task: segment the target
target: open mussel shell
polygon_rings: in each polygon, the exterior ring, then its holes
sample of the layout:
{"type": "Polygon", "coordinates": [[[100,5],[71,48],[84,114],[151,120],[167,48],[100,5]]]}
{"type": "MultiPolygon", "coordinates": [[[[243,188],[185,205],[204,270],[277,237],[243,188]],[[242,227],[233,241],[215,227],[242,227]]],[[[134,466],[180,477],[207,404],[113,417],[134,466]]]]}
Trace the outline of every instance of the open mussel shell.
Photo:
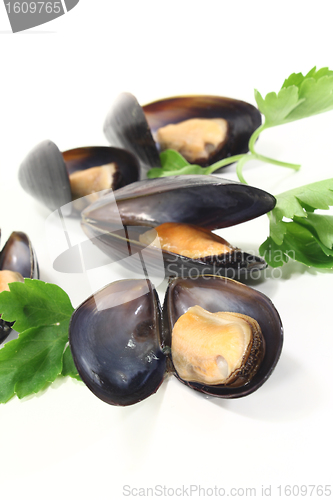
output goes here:
{"type": "Polygon", "coordinates": [[[201,276],[194,280],[187,278],[177,278],[171,279],[166,294],[163,309],[163,317],[164,333],[168,343],[172,344],[172,330],[179,317],[187,312],[189,308],[198,305],[211,313],[220,312],[232,312],[244,314],[256,320],[261,328],[265,346],[264,357],[255,375],[245,385],[238,387],[233,387],[226,385],[203,385],[199,383],[185,381],[175,372],[176,377],[185,384],[194,389],[207,394],[224,398],[237,398],[245,396],[257,390],[269,378],[277,363],[282,349],[283,339],[283,330],[280,317],[272,302],[264,294],[243,284],[230,279],[217,276],[201,276]]]}
{"type": "Polygon", "coordinates": [[[19,170],[19,180],[21,185],[26,192],[53,211],[71,202],[74,215],[98,197],[98,192],[85,197],[85,205],[82,205],[82,200],[73,201],[69,176],[78,171],[85,171],[91,168],[113,163],[117,164],[117,170],[112,188],[116,189],[139,179],[139,166],[135,157],[130,153],[121,149],[109,147],[88,147],[72,149],[61,153],[57,146],[49,139],[39,144],[30,152],[22,163],[19,170]]]}
{"type": "Polygon", "coordinates": [[[203,276],[198,279],[182,278],[171,279],[166,294],[163,309],[163,323],[157,295],[149,280],[125,280],[112,283],[99,291],[78,307],[71,318],[69,333],[70,346],[75,364],[82,379],[94,394],[109,404],[125,406],[141,401],[155,392],[161,384],[167,371],[174,373],[180,380],[193,389],[214,396],[225,398],[236,398],[246,396],[258,389],[270,376],[280,356],[283,340],[283,330],[279,315],[271,301],[261,293],[244,285],[229,279],[213,276],[203,276]],[[229,387],[225,385],[205,385],[183,381],[175,371],[170,356],[172,344],[172,329],[178,318],[194,305],[198,305],[211,312],[224,311],[241,313],[256,319],[260,325],[265,345],[265,354],[257,372],[251,380],[247,381],[240,387],[229,387]]]}
{"type": "Polygon", "coordinates": [[[110,284],[86,300],[72,315],[69,331],[69,339],[71,350],[75,364],[82,379],[93,393],[108,404],[126,406],[139,402],[155,392],[162,383],[166,369],[166,357],[162,350],[161,329],[161,313],[157,294],[150,282],[146,280],[124,280],[110,284]]]}
{"type": "Polygon", "coordinates": [[[143,110],[135,97],[129,93],[121,93],[113,104],[106,118],[104,125],[104,132],[106,137],[111,145],[131,151],[139,161],[140,165],[140,179],[145,179],[147,173],[151,168],[161,166],[158,152],[143,110]]]}
{"type": "Polygon", "coordinates": [[[132,262],[134,272],[138,263],[135,259],[123,259],[145,251],[144,259],[150,270],[160,271],[162,255],[166,275],[171,276],[186,275],[190,273],[192,277],[202,273],[226,275],[233,277],[255,270],[261,270],[267,266],[265,260],[240,250],[220,258],[204,259],[193,259],[154,247],[145,245],[139,241],[139,236],[148,230],[166,222],[178,222],[191,224],[211,230],[232,226],[260,216],[273,209],[276,200],[273,196],[257,188],[211,176],[200,176],[192,175],[152,179],[131,184],[115,192],[113,196],[107,194],[82,212],[82,227],[91,240],[95,244],[114,261],[118,261],[129,268],[132,262]],[[119,215],[124,228],[119,228],[119,215]]]}
{"type": "Polygon", "coordinates": [[[0,270],[7,270],[20,273],[24,278],[39,279],[39,270],[36,256],[30,240],[26,234],[22,232],[12,232],[9,238],[0,253],[0,270]]]}
{"type": "Polygon", "coordinates": [[[172,97],[156,101],[142,106],[153,136],[155,138],[158,149],[161,150],[157,137],[157,130],[170,124],[177,124],[186,120],[198,118],[209,119],[221,118],[227,121],[228,128],[226,140],[222,147],[210,156],[207,160],[198,159],[194,162],[203,166],[207,166],[227,157],[248,152],[249,139],[253,133],[261,124],[261,115],[257,108],[246,102],[234,99],[219,96],[200,95],[182,96],[172,97]]]}
{"type": "MultiPolygon", "coordinates": [[[[24,278],[39,279],[39,269],[36,255],[32,246],[30,240],[26,234],[22,232],[12,232],[12,233],[0,253],[0,271],[11,271],[19,274],[24,278]]],[[[0,344],[7,338],[11,331],[13,323],[7,322],[0,318],[0,344]]]]}
{"type": "Polygon", "coordinates": [[[141,107],[136,98],[131,93],[121,93],[107,115],[104,126],[104,132],[111,145],[127,149],[133,153],[139,160],[141,169],[141,179],[145,179],[148,169],[161,166],[159,155],[161,148],[157,138],[157,131],[166,125],[179,123],[193,118],[214,119],[219,118],[227,121],[227,133],[223,144],[205,160],[198,158],[195,163],[206,166],[226,157],[247,152],[249,139],[253,133],[261,124],[261,115],[257,108],[246,102],[224,97],[203,95],[174,97],[153,102],[141,107]]]}

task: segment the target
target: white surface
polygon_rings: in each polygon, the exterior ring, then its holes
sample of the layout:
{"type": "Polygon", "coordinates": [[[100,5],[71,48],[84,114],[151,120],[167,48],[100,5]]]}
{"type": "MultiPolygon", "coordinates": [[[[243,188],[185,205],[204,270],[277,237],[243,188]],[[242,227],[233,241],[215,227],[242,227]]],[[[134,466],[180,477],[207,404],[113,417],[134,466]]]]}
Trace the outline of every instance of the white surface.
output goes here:
{"type": "MultiPolygon", "coordinates": [[[[278,485],[328,485],[332,483],[332,468],[327,453],[332,447],[332,392],[331,388],[332,336],[331,304],[332,273],[315,271],[294,262],[283,267],[281,277],[268,271],[264,280],[252,284],[272,299],[281,315],[285,330],[285,343],[281,359],[273,375],[261,389],[247,398],[231,401],[207,398],[185,387],[173,378],[166,381],[156,395],[135,406],[123,409],[106,405],[93,396],[84,385],[72,380],[58,381],[43,394],[20,401],[16,397],[1,407],[0,489],[2,499],[121,499],[130,488],[179,487],[225,488],[231,497],[230,488],[256,488],[256,497],[262,497],[262,489],[271,486],[272,497],[278,498],[278,485]]],[[[285,77],[294,72],[307,72],[313,65],[333,67],[331,18],[333,9],[330,2],[236,2],[216,1],[120,2],[82,0],[70,13],[48,24],[24,33],[11,35],[3,4],[0,7],[0,41],[2,65],[0,118],[1,140],[1,174],[0,221],[3,244],[13,229],[29,233],[39,258],[42,279],[57,283],[68,291],[75,306],[86,297],[85,278],[59,274],[54,271],[46,249],[44,224],[49,212],[23,192],[17,181],[18,166],[29,150],[40,141],[49,138],[63,150],[84,145],[107,145],[102,129],[104,119],[112,101],[120,91],[131,91],[142,104],[160,97],[198,93],[225,95],[254,103],[253,89],[257,88],[263,94],[280,88],[285,77]]],[[[258,144],[258,150],[272,157],[303,164],[298,174],[278,167],[248,163],[243,172],[250,183],[276,194],[296,186],[333,176],[333,112],[264,132],[258,144]]],[[[226,234],[235,244],[255,251],[268,233],[268,218],[262,218],[229,230],[226,234]]],[[[224,176],[235,180],[234,167],[228,167],[224,176]]],[[[113,277],[120,278],[124,272],[120,267],[113,277]]]]}

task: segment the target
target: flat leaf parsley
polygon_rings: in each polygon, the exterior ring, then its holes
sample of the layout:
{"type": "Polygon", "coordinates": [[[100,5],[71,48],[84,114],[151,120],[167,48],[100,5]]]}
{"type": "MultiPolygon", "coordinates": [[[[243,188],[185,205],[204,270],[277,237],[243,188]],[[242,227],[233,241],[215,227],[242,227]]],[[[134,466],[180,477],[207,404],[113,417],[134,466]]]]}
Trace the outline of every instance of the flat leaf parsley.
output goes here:
{"type": "Polygon", "coordinates": [[[10,290],[0,293],[0,313],[3,320],[11,322],[15,321],[14,329],[19,333],[19,338],[6,343],[0,351],[0,403],[5,403],[16,394],[20,398],[36,393],[44,389],[54,381],[58,375],[69,375],[75,378],[79,378],[68,345],[68,331],[69,323],[73,310],[69,297],[59,286],[38,280],[25,279],[23,283],[16,282],[9,284],[10,290]]]}
{"type": "Polygon", "coordinates": [[[315,213],[316,209],[326,210],[333,205],[333,179],[328,179],[285,192],[280,195],[276,196],[277,202],[275,208],[268,214],[270,221],[270,235],[260,247],[259,252],[272,267],[281,266],[291,258],[312,267],[323,268],[333,268],[333,216],[315,213]]]}

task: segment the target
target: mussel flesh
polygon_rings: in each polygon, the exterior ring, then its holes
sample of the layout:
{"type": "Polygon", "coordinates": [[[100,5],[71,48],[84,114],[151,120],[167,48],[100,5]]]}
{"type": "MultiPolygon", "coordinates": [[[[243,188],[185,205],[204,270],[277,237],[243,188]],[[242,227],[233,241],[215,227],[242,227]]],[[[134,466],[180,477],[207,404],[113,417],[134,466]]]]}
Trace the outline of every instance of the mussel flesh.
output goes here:
{"type": "Polygon", "coordinates": [[[180,152],[189,162],[206,166],[226,157],[247,152],[249,139],[253,133],[261,124],[261,115],[257,108],[245,102],[229,98],[203,95],[174,97],[156,101],[141,107],[135,97],[128,93],[122,93],[114,103],[105,120],[104,129],[105,134],[111,145],[125,148],[133,153],[139,159],[142,171],[146,172],[151,168],[160,166],[159,153],[165,149],[174,149],[180,152]]]}
{"type": "MultiPolygon", "coordinates": [[[[117,191],[112,195],[107,194],[82,212],[82,227],[90,239],[104,252],[114,260],[120,260],[145,250],[145,261],[149,260],[149,269],[160,269],[162,253],[166,276],[189,275],[193,276],[204,273],[226,275],[234,278],[251,271],[264,269],[267,265],[263,259],[242,251],[210,232],[215,229],[231,226],[257,217],[271,210],[275,204],[275,198],[269,194],[256,188],[211,176],[198,176],[194,175],[152,179],[131,184],[117,191]],[[119,219],[125,228],[119,230],[119,219]],[[191,242],[192,250],[187,248],[191,242]],[[176,239],[181,242],[177,245],[176,239]]],[[[123,264],[131,267],[131,261],[127,259],[123,264]]]]}
{"type": "Polygon", "coordinates": [[[134,182],[140,179],[139,164],[132,154],[122,149],[107,147],[89,147],[72,149],[61,153],[56,145],[51,141],[43,141],[32,150],[21,164],[19,171],[19,180],[24,190],[50,209],[55,210],[73,201],[72,206],[74,215],[98,198],[100,192],[111,188],[117,189],[129,183],[134,182]]]}
{"type": "Polygon", "coordinates": [[[112,283],[96,293],[77,308],[72,317],[69,332],[70,344],[75,364],[81,377],[91,391],[105,402],[115,405],[129,405],[141,401],[155,392],[161,384],[167,372],[171,372],[183,383],[200,392],[224,398],[235,398],[245,396],[257,390],[268,378],[276,365],[282,349],[283,331],[279,315],[271,301],[263,294],[238,282],[222,277],[205,275],[197,279],[185,278],[170,279],[164,302],[162,324],[160,307],[157,294],[149,280],[125,280],[112,283]]]}
{"type": "MultiPolygon", "coordinates": [[[[33,249],[30,241],[27,235],[22,232],[12,232],[12,233],[0,253],[0,292],[7,290],[10,290],[8,284],[16,281],[23,282],[25,278],[30,278],[39,279],[39,270],[36,255],[33,249]]],[[[7,338],[11,331],[13,323],[7,322],[0,318],[0,344],[7,338]]]]}

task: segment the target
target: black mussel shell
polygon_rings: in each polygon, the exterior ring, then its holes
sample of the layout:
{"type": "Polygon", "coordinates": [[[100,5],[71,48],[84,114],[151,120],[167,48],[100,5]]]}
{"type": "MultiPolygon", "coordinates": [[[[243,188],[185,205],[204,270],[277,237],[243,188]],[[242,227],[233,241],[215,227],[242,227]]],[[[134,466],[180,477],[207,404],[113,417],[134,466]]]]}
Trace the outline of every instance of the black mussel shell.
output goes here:
{"type": "Polygon", "coordinates": [[[245,285],[226,278],[206,275],[196,279],[186,278],[176,278],[170,279],[164,302],[162,328],[160,308],[157,295],[149,280],[125,280],[112,283],[99,291],[79,306],[73,314],[70,324],[69,335],[70,344],[75,364],[82,379],[94,394],[109,404],[125,406],[139,402],[155,392],[163,381],[166,371],[171,371],[186,385],[200,392],[222,398],[237,398],[246,396],[257,390],[269,377],[277,364],[283,344],[283,329],[279,315],[271,301],[263,294],[245,285]],[[203,385],[198,383],[183,381],[175,371],[171,360],[172,330],[177,319],[194,305],[198,305],[211,312],[225,311],[245,314],[255,319],[261,327],[265,345],[265,355],[255,376],[242,386],[234,387],[223,385],[203,385]]]}
{"type": "Polygon", "coordinates": [[[174,97],[153,102],[141,107],[136,98],[131,93],[121,93],[107,115],[104,126],[104,132],[111,145],[124,148],[132,152],[139,159],[141,170],[140,179],[144,179],[149,169],[162,166],[159,159],[160,145],[154,139],[158,129],[172,123],[177,123],[193,118],[224,118],[228,123],[228,132],[225,144],[205,161],[195,161],[203,166],[207,166],[219,160],[233,155],[246,153],[248,149],[248,143],[252,134],[261,124],[261,115],[257,108],[246,102],[224,97],[203,95],[174,97]]]}
{"type": "Polygon", "coordinates": [[[145,251],[144,259],[149,268],[160,271],[162,255],[167,276],[210,274],[219,274],[237,278],[239,274],[245,274],[252,270],[261,270],[267,266],[263,259],[239,250],[229,255],[203,259],[193,259],[157,249],[151,246],[147,247],[139,241],[139,235],[151,228],[166,222],[179,222],[192,224],[212,230],[230,226],[258,217],[273,209],[275,204],[275,197],[257,188],[211,176],[198,176],[194,175],[160,178],[134,183],[123,188],[111,195],[107,194],[82,212],[82,227],[90,239],[95,244],[114,261],[118,261],[129,268],[136,269],[137,262],[131,259],[121,262],[125,258],[145,251]],[[120,227],[119,214],[124,227],[120,227]]]}
{"type": "Polygon", "coordinates": [[[125,406],[139,402],[154,393],[162,383],[166,369],[166,359],[161,340],[161,318],[160,307],[157,294],[149,280],[123,280],[111,284],[102,289],[89,298],[73,313],[70,324],[69,335],[70,346],[75,364],[82,379],[93,393],[108,404],[125,406]]]}
{"type": "Polygon", "coordinates": [[[277,363],[281,353],[283,342],[283,329],[280,317],[271,300],[260,292],[236,281],[224,277],[214,276],[202,276],[194,280],[187,278],[177,278],[171,279],[166,294],[163,309],[163,317],[164,333],[170,346],[172,342],[171,333],[177,319],[191,307],[198,305],[212,313],[220,311],[241,313],[255,319],[260,325],[265,343],[265,352],[264,357],[256,374],[247,384],[239,387],[229,387],[225,385],[218,385],[210,386],[182,380],[175,371],[178,379],[193,389],[214,396],[225,398],[237,398],[245,396],[255,391],[269,378],[277,363]]]}
{"type": "MultiPolygon", "coordinates": [[[[156,101],[143,106],[144,112],[154,138],[158,129],[169,124],[176,124],[183,121],[194,118],[224,118],[228,123],[227,142],[214,154],[206,161],[195,161],[203,166],[207,166],[227,157],[248,152],[248,143],[250,138],[253,133],[261,124],[261,115],[257,108],[246,102],[234,99],[219,96],[199,95],[192,96],[182,96],[172,97],[156,101]]],[[[157,141],[157,146],[160,151],[160,146],[157,141]]]]}
{"type": "MultiPolygon", "coordinates": [[[[6,270],[20,273],[24,278],[39,279],[39,269],[36,255],[31,244],[30,240],[26,234],[22,232],[12,232],[12,233],[0,253],[0,271],[6,270]]],[[[0,344],[7,338],[11,331],[14,323],[5,321],[0,318],[0,344]]]]}
{"type": "MultiPolygon", "coordinates": [[[[135,157],[130,153],[122,149],[107,147],[90,147],[78,148],[62,152],[58,148],[52,141],[46,140],[37,145],[27,156],[20,166],[19,173],[19,181],[24,190],[48,208],[53,211],[71,202],[72,198],[69,177],[73,172],[114,162],[118,165],[117,184],[111,187],[116,189],[139,179],[139,166],[135,157]]],[[[73,201],[73,212],[80,211],[91,202],[87,196],[86,204],[82,207],[82,200],[73,201]]]]}
{"type": "Polygon", "coordinates": [[[158,152],[143,110],[135,97],[129,93],[121,93],[118,97],[107,115],[104,126],[104,132],[106,137],[111,145],[125,149],[133,153],[140,163],[140,179],[145,179],[148,171],[153,167],[157,167],[161,166],[158,152]]]}
{"type": "Polygon", "coordinates": [[[39,279],[39,271],[37,259],[30,240],[26,234],[22,232],[12,232],[12,233],[0,253],[0,270],[8,270],[20,273],[24,278],[39,279]]]}
{"type": "Polygon", "coordinates": [[[0,344],[4,342],[11,332],[14,324],[14,322],[9,322],[5,321],[0,318],[0,344]]]}

